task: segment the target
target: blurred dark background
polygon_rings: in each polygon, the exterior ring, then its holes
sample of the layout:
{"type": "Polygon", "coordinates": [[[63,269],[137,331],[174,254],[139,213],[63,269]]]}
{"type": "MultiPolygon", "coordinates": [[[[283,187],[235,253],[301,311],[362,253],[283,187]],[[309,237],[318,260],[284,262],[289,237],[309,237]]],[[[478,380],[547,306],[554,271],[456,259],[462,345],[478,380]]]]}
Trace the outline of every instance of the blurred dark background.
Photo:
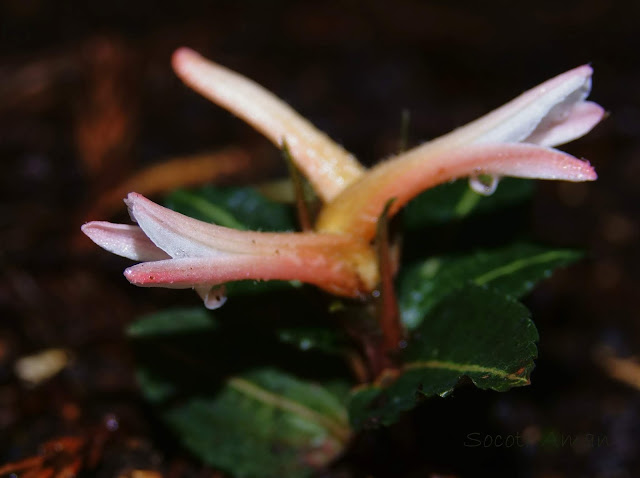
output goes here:
{"type": "MultiPolygon", "coordinates": [[[[538,83],[577,65],[591,63],[595,71],[591,98],[610,110],[610,117],[587,136],[561,149],[592,161],[600,178],[590,184],[539,183],[530,212],[535,238],[549,244],[580,247],[587,251],[586,261],[556,274],[527,300],[541,335],[538,364],[531,387],[502,394],[463,389],[447,400],[432,400],[411,418],[394,429],[365,436],[327,476],[411,476],[634,477],[640,472],[640,372],[628,358],[640,352],[640,73],[639,2],[602,0],[517,2],[428,1],[224,2],[186,1],[162,8],[155,2],[48,2],[41,0],[5,0],[0,3],[0,159],[2,167],[0,231],[0,464],[34,454],[40,444],[58,436],[107,428],[118,435],[110,438],[96,472],[100,476],[118,476],[127,468],[153,469],[167,476],[209,476],[213,474],[167,438],[137,393],[130,352],[121,331],[133,317],[174,303],[198,304],[196,295],[130,287],[120,274],[127,262],[97,251],[79,236],[79,227],[86,219],[97,219],[95,206],[133,172],[166,159],[238,146],[256,159],[256,166],[220,176],[220,183],[240,183],[279,175],[278,152],[246,125],[185,88],[170,70],[171,51],[185,44],[269,88],[364,161],[370,163],[396,152],[403,109],[411,111],[410,144],[418,144],[472,120],[538,83]],[[45,350],[62,351],[64,370],[54,378],[30,385],[15,370],[16,359],[45,350]],[[468,446],[469,432],[485,436],[525,434],[537,447],[468,446]],[[554,436],[579,438],[571,445],[546,442],[554,436]]],[[[123,218],[124,208],[110,208],[111,219],[123,218]]]]}

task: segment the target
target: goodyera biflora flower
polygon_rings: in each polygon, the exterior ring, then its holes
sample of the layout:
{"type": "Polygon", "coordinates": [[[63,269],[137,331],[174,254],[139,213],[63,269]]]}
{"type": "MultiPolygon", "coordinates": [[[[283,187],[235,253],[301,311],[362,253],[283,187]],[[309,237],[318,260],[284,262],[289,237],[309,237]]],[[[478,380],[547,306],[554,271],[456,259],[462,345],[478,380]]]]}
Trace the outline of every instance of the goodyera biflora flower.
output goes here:
{"type": "Polygon", "coordinates": [[[223,283],[243,279],[268,280],[297,280],[318,286],[335,294],[353,297],[371,292],[379,281],[377,259],[373,245],[377,221],[389,200],[395,198],[388,212],[391,216],[422,191],[454,179],[482,175],[577,181],[596,180],[595,171],[588,163],[552,148],[587,134],[603,117],[604,111],[599,105],[585,100],[590,91],[592,68],[584,65],[553,78],[485,116],[448,134],[384,161],[368,170],[350,154],[272,94],[247,78],[209,61],[192,50],[181,48],[173,56],[173,68],[187,85],[250,124],[278,146],[286,142],[295,164],[308,179],[324,203],[312,233],[273,233],[240,231],[198,221],[158,205],[136,193],[130,193],[125,201],[137,226],[95,222],[84,224],[82,231],[104,249],[142,263],[125,270],[125,275],[132,284],[150,287],[193,288],[202,296],[208,308],[217,308],[225,301],[223,283]]]}

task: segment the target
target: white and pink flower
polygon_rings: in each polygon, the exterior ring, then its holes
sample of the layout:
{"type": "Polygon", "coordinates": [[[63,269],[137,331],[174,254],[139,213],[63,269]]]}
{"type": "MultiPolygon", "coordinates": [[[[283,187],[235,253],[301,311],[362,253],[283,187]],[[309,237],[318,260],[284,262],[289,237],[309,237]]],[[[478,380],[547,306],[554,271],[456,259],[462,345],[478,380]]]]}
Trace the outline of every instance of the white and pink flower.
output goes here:
{"type": "Polygon", "coordinates": [[[352,297],[371,292],[379,282],[377,258],[373,244],[377,221],[389,200],[395,198],[388,214],[393,215],[422,191],[454,179],[482,175],[577,181],[590,181],[597,178],[591,165],[551,147],[576,139],[591,130],[605,116],[602,107],[585,99],[590,92],[592,68],[584,65],[551,79],[485,116],[448,134],[389,159],[368,170],[351,155],[275,96],[247,78],[209,61],[189,49],[183,48],[174,53],[173,65],[176,72],[189,86],[246,121],[277,145],[286,143],[298,168],[309,180],[324,203],[312,233],[271,233],[240,231],[198,221],[158,205],[136,193],[130,193],[125,201],[137,226],[95,222],[84,224],[82,231],[104,249],[142,263],[126,269],[125,275],[132,284],[149,287],[194,288],[203,298],[207,307],[216,308],[224,302],[223,283],[243,279],[270,280],[297,280],[315,285],[335,294],[352,297]]]}

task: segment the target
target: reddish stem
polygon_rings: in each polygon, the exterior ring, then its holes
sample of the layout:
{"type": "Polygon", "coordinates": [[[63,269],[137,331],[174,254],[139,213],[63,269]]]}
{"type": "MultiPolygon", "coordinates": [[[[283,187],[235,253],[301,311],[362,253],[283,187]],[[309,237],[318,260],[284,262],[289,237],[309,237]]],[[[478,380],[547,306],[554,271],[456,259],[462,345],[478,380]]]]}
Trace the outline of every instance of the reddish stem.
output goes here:
{"type": "Polygon", "coordinates": [[[393,252],[390,240],[389,224],[387,213],[393,202],[393,198],[387,204],[378,222],[377,235],[377,247],[380,278],[378,317],[382,337],[380,354],[383,358],[382,363],[391,364],[400,344],[404,337],[404,330],[401,323],[393,279],[396,268],[397,258],[393,252]]]}

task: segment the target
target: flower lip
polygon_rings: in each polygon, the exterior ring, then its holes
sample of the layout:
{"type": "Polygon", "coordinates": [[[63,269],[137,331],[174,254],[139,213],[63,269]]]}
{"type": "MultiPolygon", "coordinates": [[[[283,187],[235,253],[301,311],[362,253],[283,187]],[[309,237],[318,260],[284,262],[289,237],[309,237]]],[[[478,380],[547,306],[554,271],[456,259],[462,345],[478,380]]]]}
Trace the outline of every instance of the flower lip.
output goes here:
{"type": "Polygon", "coordinates": [[[117,255],[138,261],[151,261],[162,260],[170,258],[168,254],[156,246],[138,226],[133,225],[115,224],[103,221],[93,221],[83,225],[81,228],[82,232],[90,238],[95,243],[104,249],[117,255]]]}

